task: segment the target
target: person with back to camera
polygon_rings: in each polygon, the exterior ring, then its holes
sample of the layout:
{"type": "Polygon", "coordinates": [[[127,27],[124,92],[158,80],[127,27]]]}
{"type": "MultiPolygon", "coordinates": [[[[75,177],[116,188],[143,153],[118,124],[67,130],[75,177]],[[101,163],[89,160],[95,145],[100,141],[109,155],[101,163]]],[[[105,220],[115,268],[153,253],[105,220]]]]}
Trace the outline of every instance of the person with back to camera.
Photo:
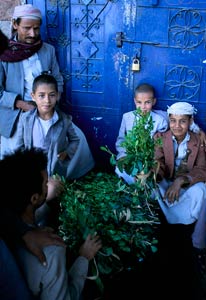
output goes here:
{"type": "MultiPolygon", "coordinates": [[[[153,86],[147,83],[141,83],[135,88],[134,97],[134,101],[136,109],[139,108],[141,109],[142,113],[149,113],[149,118],[151,117],[153,121],[153,128],[151,132],[152,138],[156,132],[165,132],[168,128],[168,117],[166,112],[161,110],[154,110],[153,108],[156,103],[155,90],[153,86]]],[[[117,153],[116,159],[117,161],[117,166],[115,169],[116,174],[120,177],[124,179],[128,184],[133,184],[135,181],[134,177],[131,176],[124,171],[120,172],[118,165],[118,161],[123,160],[126,155],[126,149],[120,145],[123,142],[128,131],[132,129],[136,120],[141,116],[135,116],[135,111],[130,111],[123,114],[121,123],[117,139],[115,145],[117,153]]],[[[200,130],[199,126],[196,123],[192,122],[191,126],[191,130],[195,132],[200,132],[202,136],[201,136],[203,141],[205,140],[205,136],[204,132],[200,130]]]]}
{"type": "MultiPolygon", "coordinates": [[[[9,300],[13,299],[18,300],[32,300],[33,298],[28,288],[15,260],[12,254],[4,241],[0,235],[0,292],[0,300],[9,300]]],[[[0,54],[5,50],[8,44],[8,39],[0,29],[0,54]]]]}
{"type": "MultiPolygon", "coordinates": [[[[40,264],[45,265],[46,263],[46,258],[43,250],[44,246],[55,245],[66,247],[64,241],[56,234],[51,230],[48,231],[40,228],[32,228],[22,221],[20,217],[12,210],[8,207],[6,201],[1,201],[0,218],[0,235],[1,239],[0,244],[0,262],[1,266],[0,279],[0,299],[5,300],[9,300],[13,299],[18,300],[29,300],[33,299],[21,273],[12,254],[9,250],[8,245],[9,245],[8,240],[13,241],[15,240],[22,241],[25,246],[38,260],[40,264]]],[[[5,35],[0,30],[0,54],[5,53],[9,42],[5,35]]],[[[49,185],[47,198],[51,200],[58,193],[59,185],[49,185]]],[[[4,177],[6,174],[10,176],[4,168],[4,173],[0,173],[4,177]]],[[[10,190],[14,187],[9,186],[8,190],[10,190]]],[[[18,172],[16,177],[19,178],[18,172]]],[[[3,187],[3,182],[0,186],[3,187]]],[[[14,173],[12,169],[11,174],[14,173]]],[[[7,194],[7,190],[5,195],[7,194]]]]}
{"type": "MultiPolygon", "coordinates": [[[[52,299],[59,300],[76,300],[80,299],[84,286],[88,271],[89,262],[96,254],[102,245],[98,235],[93,235],[89,234],[81,246],[78,253],[76,253],[77,257],[73,262],[67,272],[66,261],[67,259],[65,246],[57,245],[59,246],[51,245],[45,246],[43,250],[47,261],[42,265],[35,256],[28,251],[20,240],[11,239],[11,237],[6,236],[9,245],[14,252],[19,265],[22,270],[32,294],[40,300],[48,300],[52,299]]],[[[2,192],[5,191],[7,201],[4,205],[13,211],[21,219],[23,223],[32,228],[37,228],[35,217],[35,210],[42,206],[47,196],[47,183],[48,179],[47,170],[47,157],[43,150],[39,148],[23,149],[16,150],[13,154],[7,155],[0,162],[0,180],[2,184],[2,192]]],[[[50,231],[50,228],[43,228],[41,230],[50,231]]],[[[6,235],[6,227],[4,233],[6,235]]]]}

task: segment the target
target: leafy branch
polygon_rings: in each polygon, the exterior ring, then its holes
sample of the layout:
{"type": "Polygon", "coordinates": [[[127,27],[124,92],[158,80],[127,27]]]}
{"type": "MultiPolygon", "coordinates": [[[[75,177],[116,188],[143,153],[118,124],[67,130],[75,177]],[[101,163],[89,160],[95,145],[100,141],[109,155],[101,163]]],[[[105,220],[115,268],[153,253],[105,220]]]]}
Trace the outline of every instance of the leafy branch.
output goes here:
{"type": "MultiPolygon", "coordinates": [[[[66,188],[60,203],[61,207],[59,232],[72,252],[77,253],[80,246],[88,233],[98,233],[101,237],[103,245],[102,249],[97,255],[95,261],[99,276],[97,281],[102,288],[101,277],[113,274],[125,268],[125,257],[130,260],[132,256],[135,260],[141,260],[149,253],[156,252],[158,241],[155,233],[158,227],[159,222],[157,201],[151,197],[152,191],[156,184],[153,170],[156,166],[154,159],[154,149],[156,141],[152,139],[150,134],[153,124],[151,119],[146,115],[142,115],[137,109],[138,119],[133,128],[127,135],[122,145],[125,147],[127,155],[122,163],[122,167],[130,174],[136,178],[135,184],[128,185],[117,177],[115,173],[100,173],[91,172],[86,176],[77,180],[66,182],[66,188]]],[[[116,155],[106,146],[100,148],[110,154],[110,162],[114,167],[116,164],[116,155]]]]}

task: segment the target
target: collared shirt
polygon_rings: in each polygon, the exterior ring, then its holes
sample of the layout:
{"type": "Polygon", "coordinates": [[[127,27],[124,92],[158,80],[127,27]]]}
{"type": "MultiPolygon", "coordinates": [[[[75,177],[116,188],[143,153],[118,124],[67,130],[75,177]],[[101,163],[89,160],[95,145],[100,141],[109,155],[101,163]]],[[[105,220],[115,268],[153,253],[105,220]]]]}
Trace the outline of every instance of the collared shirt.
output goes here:
{"type": "Polygon", "coordinates": [[[36,116],[33,129],[33,146],[36,147],[41,148],[48,151],[48,144],[50,143],[47,143],[47,134],[50,128],[58,119],[59,118],[57,112],[55,111],[51,119],[47,120],[46,120],[41,119],[37,114],[36,116]]]}
{"type": "MultiPolygon", "coordinates": [[[[125,137],[127,133],[131,130],[135,124],[135,122],[139,120],[139,116],[135,115],[135,111],[130,111],[128,112],[123,114],[118,136],[115,144],[117,152],[118,152],[116,159],[118,160],[122,157],[126,156],[126,150],[125,148],[121,146],[122,142],[125,141],[125,137]]],[[[151,138],[157,132],[162,132],[166,131],[168,127],[168,123],[166,119],[162,116],[152,111],[151,111],[147,119],[152,118],[153,124],[153,128],[151,131],[151,138]]]]}
{"type": "Polygon", "coordinates": [[[175,137],[174,136],[172,137],[173,141],[174,154],[175,158],[175,171],[180,165],[182,160],[186,157],[187,153],[187,143],[190,139],[190,137],[189,133],[187,133],[183,141],[179,144],[177,142],[175,137]]]}
{"type": "Polygon", "coordinates": [[[30,57],[29,58],[22,61],[23,62],[24,76],[24,100],[31,100],[31,94],[33,81],[35,77],[41,74],[42,70],[41,62],[40,61],[37,53],[36,53],[30,57]]]}

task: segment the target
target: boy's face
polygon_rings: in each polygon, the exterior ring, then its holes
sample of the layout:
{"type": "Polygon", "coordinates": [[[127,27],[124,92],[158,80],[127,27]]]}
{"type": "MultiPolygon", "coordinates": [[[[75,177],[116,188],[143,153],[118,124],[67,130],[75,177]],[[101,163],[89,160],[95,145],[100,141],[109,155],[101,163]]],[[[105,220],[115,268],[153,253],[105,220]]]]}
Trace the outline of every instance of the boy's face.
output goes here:
{"type": "Polygon", "coordinates": [[[192,117],[191,119],[188,115],[177,115],[171,114],[169,117],[169,123],[170,129],[172,133],[178,141],[182,141],[185,137],[189,129],[189,127],[192,121],[192,117]]]}
{"type": "Polygon", "coordinates": [[[140,108],[142,112],[146,114],[147,113],[151,111],[153,106],[156,102],[156,100],[152,92],[143,92],[141,93],[136,93],[134,100],[134,102],[136,106],[136,108],[140,108]]]}
{"type": "Polygon", "coordinates": [[[22,18],[19,25],[17,22],[13,21],[13,26],[16,31],[17,31],[18,41],[22,43],[30,44],[34,44],[39,38],[40,32],[41,20],[39,19],[36,20],[32,19],[26,19],[22,18]]]}
{"type": "Polygon", "coordinates": [[[47,117],[45,116],[51,117],[53,114],[54,108],[58,99],[58,93],[56,90],[54,85],[53,84],[49,84],[41,83],[43,84],[39,84],[35,92],[31,94],[32,96],[33,101],[35,101],[37,106],[40,117],[43,116],[47,117]]]}

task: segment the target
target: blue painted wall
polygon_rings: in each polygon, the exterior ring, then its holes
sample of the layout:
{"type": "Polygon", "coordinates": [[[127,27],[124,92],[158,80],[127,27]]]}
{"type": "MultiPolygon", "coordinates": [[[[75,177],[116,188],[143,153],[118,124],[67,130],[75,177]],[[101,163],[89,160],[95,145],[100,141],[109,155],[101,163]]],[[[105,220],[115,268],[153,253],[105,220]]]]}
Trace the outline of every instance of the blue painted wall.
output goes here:
{"type": "Polygon", "coordinates": [[[61,70],[64,77],[65,88],[61,103],[64,110],[72,115],[75,122],[85,133],[97,163],[102,166],[109,164],[107,154],[100,150],[100,146],[108,145],[112,151],[116,151],[114,146],[123,113],[134,108],[133,99],[133,91],[136,85],[143,81],[147,81],[155,86],[158,100],[156,108],[164,109],[175,101],[187,101],[195,105],[198,110],[196,122],[206,131],[205,78],[205,62],[206,58],[205,43],[206,17],[205,0],[183,0],[179,1],[169,0],[130,0],[95,0],[72,0],[50,1],[34,0],[26,2],[32,3],[40,8],[43,14],[42,38],[55,46],[61,70]],[[133,58],[138,58],[140,65],[140,72],[132,72],[133,58]]]}

